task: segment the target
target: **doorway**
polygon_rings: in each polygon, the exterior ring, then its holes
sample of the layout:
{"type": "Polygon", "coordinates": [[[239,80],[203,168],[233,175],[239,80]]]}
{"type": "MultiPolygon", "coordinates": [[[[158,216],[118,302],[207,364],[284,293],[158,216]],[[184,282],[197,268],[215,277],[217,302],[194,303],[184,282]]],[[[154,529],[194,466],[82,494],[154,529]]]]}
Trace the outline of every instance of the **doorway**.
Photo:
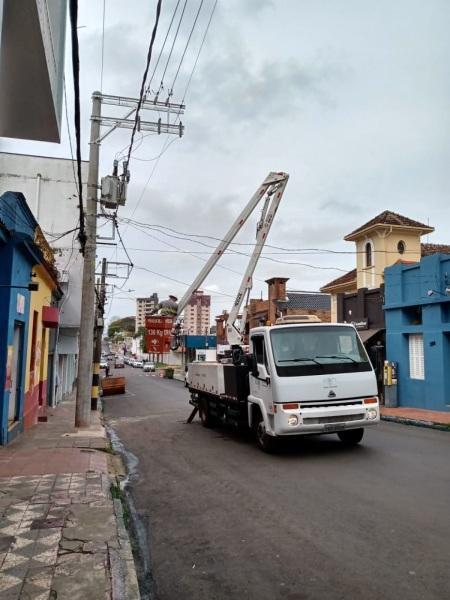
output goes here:
{"type": "Polygon", "coordinates": [[[12,352],[10,365],[11,381],[8,412],[8,426],[10,427],[19,419],[19,409],[22,387],[22,364],[23,342],[23,326],[20,322],[15,322],[14,325],[12,352]]]}

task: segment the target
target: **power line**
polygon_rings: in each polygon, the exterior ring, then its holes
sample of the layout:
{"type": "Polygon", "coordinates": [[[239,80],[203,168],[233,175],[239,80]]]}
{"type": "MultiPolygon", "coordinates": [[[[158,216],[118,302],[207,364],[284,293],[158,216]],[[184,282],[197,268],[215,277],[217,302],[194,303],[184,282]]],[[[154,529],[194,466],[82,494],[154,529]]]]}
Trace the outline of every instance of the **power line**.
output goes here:
{"type": "MultiPolygon", "coordinates": [[[[183,232],[163,225],[141,222],[127,218],[123,218],[122,220],[138,224],[143,227],[146,227],[158,231],[162,229],[181,236],[186,236],[183,238],[176,238],[179,239],[184,239],[188,241],[194,241],[189,238],[200,238],[209,239],[214,241],[223,242],[222,238],[204,234],[183,232]]],[[[365,254],[365,251],[341,251],[323,248],[288,248],[274,245],[266,244],[265,247],[281,251],[284,253],[305,253],[332,254],[345,254],[352,255],[365,254]]],[[[253,246],[253,243],[232,241],[229,245],[244,246],[253,246]]],[[[373,252],[383,254],[387,253],[390,254],[397,252],[386,250],[373,250],[373,252]]],[[[416,251],[410,250],[412,251],[405,250],[404,254],[416,254],[416,251]]],[[[167,235],[170,237],[175,237],[175,235],[171,236],[167,235]]]]}
{"type": "MultiPolygon", "coordinates": [[[[135,268],[139,270],[143,270],[163,278],[188,287],[192,284],[187,283],[171,277],[152,270],[146,267],[143,267],[135,265],[135,268]]],[[[223,296],[234,298],[235,298],[235,296],[230,294],[223,293],[223,296]]],[[[205,291],[207,291],[208,287],[204,287],[205,291]]]]}
{"type": "Polygon", "coordinates": [[[204,2],[204,0],[200,0],[199,8],[198,9],[191,29],[184,49],[175,75],[170,89],[170,93],[172,93],[177,79],[183,62],[194,30],[204,2]]]}
{"type": "Polygon", "coordinates": [[[83,254],[86,241],[82,192],[81,153],[80,105],[79,72],[80,63],[79,58],[79,51],[77,27],[78,13],[78,0],[70,0],[70,18],[71,28],[72,50],[72,63],[74,87],[74,102],[75,104],[74,111],[76,146],[77,168],[79,191],[79,231],[78,238],[80,242],[81,250],[83,254]]]}
{"type": "Polygon", "coordinates": [[[74,179],[75,188],[79,198],[79,190],[75,168],[72,141],[69,120],[68,107],[67,98],[66,85],[65,76],[63,79],[63,88],[64,92],[66,123],[68,135],[70,151],[72,164],[72,168],[74,179]]]}
{"type": "Polygon", "coordinates": [[[147,56],[146,65],[142,79],[140,93],[135,115],[135,119],[130,142],[127,159],[127,164],[129,168],[132,149],[133,147],[134,139],[139,120],[139,115],[142,104],[144,100],[145,89],[146,81],[151,60],[154,43],[159,22],[162,0],[158,0],[156,10],[156,15],[149,46],[147,56]]]}
{"type": "Polygon", "coordinates": [[[183,95],[183,99],[181,104],[184,104],[185,99],[191,83],[193,75],[196,69],[198,61],[204,45],[211,23],[213,17],[219,0],[215,0],[215,2],[211,11],[210,15],[200,46],[190,75],[183,95]]]}
{"type": "MultiPolygon", "coordinates": [[[[185,88],[181,104],[183,105],[186,97],[204,45],[218,2],[218,0],[215,0],[209,18],[196,58],[185,88]]],[[[158,166],[160,158],[164,155],[174,140],[169,141],[169,135],[161,146],[161,150],[157,158],[157,160],[144,186],[133,210],[131,217],[134,215],[140,204],[144,195],[148,185],[154,174],[158,166]]],[[[176,123],[180,116],[180,112],[179,110],[174,123],[176,123]]]]}
{"type": "Polygon", "coordinates": [[[145,92],[146,96],[150,92],[150,88],[158,66],[167,41],[169,35],[181,0],[177,0],[177,3],[173,12],[171,20],[165,37],[154,68],[145,92]]]}
{"type": "MultiPolygon", "coordinates": [[[[339,271],[345,274],[350,270],[335,266],[323,266],[315,264],[304,263],[296,261],[290,261],[275,259],[266,255],[261,255],[262,259],[280,264],[305,267],[317,270],[332,270],[339,271]]],[[[155,228],[152,226],[146,226],[153,231],[155,230],[160,233],[169,237],[177,239],[182,239],[189,242],[198,244],[211,249],[214,250],[216,247],[199,240],[191,239],[170,234],[155,228]]],[[[250,254],[240,251],[231,249],[228,251],[235,255],[250,257],[250,254]]],[[[145,234],[145,225],[142,229],[134,224],[137,222],[129,222],[130,225],[145,234]]],[[[364,269],[358,269],[357,273],[368,272],[364,269]]],[[[384,273],[374,272],[375,275],[382,276],[385,274],[384,273]]],[[[253,246],[253,244],[242,244],[240,245],[253,246]]],[[[201,236],[204,237],[212,237],[210,236],[201,236]]],[[[123,219],[124,221],[128,221],[127,219],[123,219]]],[[[424,276],[416,276],[421,278],[424,276]]]]}
{"type": "Polygon", "coordinates": [[[166,63],[165,67],[162,74],[159,88],[157,94],[158,95],[163,88],[164,78],[167,71],[168,66],[170,62],[176,41],[178,37],[179,32],[184,15],[186,8],[188,0],[185,0],[183,7],[178,24],[172,44],[166,63]]]}
{"type": "MultiPolygon", "coordinates": [[[[144,230],[134,226],[137,230],[141,232],[155,240],[170,247],[175,249],[176,252],[190,255],[195,258],[203,262],[207,262],[207,260],[191,252],[182,250],[176,246],[151,234],[144,230]]],[[[228,271],[242,278],[243,273],[237,271],[231,268],[224,265],[217,264],[217,268],[228,271]]],[[[257,278],[254,278],[255,280],[262,281],[257,278]]]]}

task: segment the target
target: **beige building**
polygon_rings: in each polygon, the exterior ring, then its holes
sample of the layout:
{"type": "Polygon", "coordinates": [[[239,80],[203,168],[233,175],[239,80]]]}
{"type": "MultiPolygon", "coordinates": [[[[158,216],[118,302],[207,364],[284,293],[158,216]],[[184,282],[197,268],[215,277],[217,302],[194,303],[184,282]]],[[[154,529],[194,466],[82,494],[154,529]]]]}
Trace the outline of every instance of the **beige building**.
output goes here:
{"type": "Polygon", "coordinates": [[[157,293],[154,293],[149,297],[136,298],[136,320],[135,327],[136,333],[140,327],[145,327],[145,318],[151,314],[157,308],[159,303],[159,299],[157,293]]]}
{"type": "Polygon", "coordinates": [[[406,263],[414,263],[419,262],[422,256],[440,251],[444,251],[447,246],[421,243],[421,236],[433,232],[434,228],[424,224],[390,211],[384,211],[343,238],[355,243],[356,257],[356,268],[322,287],[321,291],[331,293],[331,322],[337,321],[337,293],[351,293],[363,288],[371,289],[378,288],[384,283],[384,269],[400,261],[406,263]]]}
{"type": "Polygon", "coordinates": [[[210,323],[210,314],[211,296],[205,295],[203,291],[195,291],[184,311],[184,323],[183,328],[185,333],[189,335],[203,335],[209,333],[210,323]]]}

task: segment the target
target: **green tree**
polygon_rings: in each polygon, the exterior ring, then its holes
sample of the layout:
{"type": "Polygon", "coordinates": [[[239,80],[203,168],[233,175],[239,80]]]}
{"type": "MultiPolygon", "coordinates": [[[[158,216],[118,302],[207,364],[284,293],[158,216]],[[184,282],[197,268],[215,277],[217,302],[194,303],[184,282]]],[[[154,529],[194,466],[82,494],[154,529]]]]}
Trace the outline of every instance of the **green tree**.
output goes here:
{"type": "Polygon", "coordinates": [[[109,324],[108,331],[108,337],[113,338],[117,335],[118,332],[123,332],[129,335],[133,335],[135,331],[135,316],[127,316],[129,317],[120,318],[113,321],[109,324]]]}

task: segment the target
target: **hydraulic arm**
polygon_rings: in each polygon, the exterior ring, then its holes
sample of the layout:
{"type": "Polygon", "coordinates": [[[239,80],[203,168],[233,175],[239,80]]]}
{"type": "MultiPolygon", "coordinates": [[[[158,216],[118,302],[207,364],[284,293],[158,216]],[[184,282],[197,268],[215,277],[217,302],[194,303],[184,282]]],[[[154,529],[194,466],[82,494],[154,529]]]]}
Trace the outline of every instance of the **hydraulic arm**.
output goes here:
{"type": "Polygon", "coordinates": [[[228,343],[232,345],[238,345],[242,343],[242,336],[245,325],[245,314],[241,320],[241,327],[237,328],[235,324],[244,300],[248,299],[252,285],[252,277],[269,232],[289,178],[289,174],[271,172],[258,189],[232,225],[211,256],[179,302],[177,316],[179,317],[185,308],[194,292],[199,288],[262,199],[264,196],[264,203],[261,216],[257,226],[256,243],[228,319],[226,326],[228,343]]]}

